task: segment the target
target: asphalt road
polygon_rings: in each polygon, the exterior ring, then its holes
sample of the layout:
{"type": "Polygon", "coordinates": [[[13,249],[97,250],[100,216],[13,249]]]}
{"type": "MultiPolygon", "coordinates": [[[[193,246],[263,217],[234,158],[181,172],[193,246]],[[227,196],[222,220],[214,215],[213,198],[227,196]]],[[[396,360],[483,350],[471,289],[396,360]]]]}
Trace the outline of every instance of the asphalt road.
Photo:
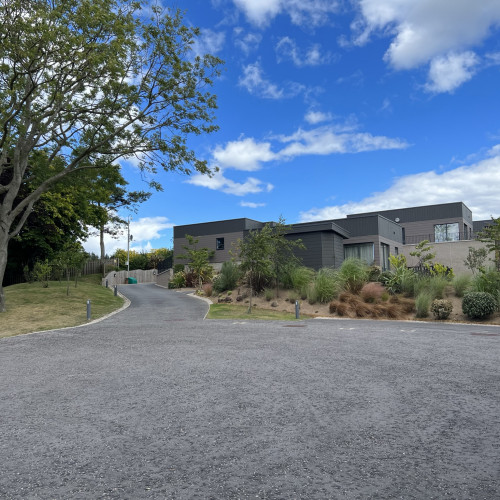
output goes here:
{"type": "Polygon", "coordinates": [[[500,328],[477,325],[341,320],[312,320],[304,322],[203,321],[208,305],[192,297],[150,285],[130,285],[120,290],[132,300],[131,307],[104,321],[83,327],[0,339],[0,498],[5,499],[171,499],[499,499],[500,493],[500,328]]]}

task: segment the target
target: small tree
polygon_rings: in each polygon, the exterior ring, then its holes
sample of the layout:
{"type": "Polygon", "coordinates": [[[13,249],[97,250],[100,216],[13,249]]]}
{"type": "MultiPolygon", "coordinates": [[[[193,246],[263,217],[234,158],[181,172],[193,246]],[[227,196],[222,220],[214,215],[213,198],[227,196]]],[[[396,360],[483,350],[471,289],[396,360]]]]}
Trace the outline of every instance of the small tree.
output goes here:
{"type": "Polygon", "coordinates": [[[33,271],[33,275],[35,280],[40,282],[43,288],[48,288],[49,284],[50,275],[51,275],[52,268],[47,259],[44,261],[37,261],[34,266],[33,271]]]}
{"type": "Polygon", "coordinates": [[[487,250],[494,253],[493,261],[495,265],[496,270],[500,272],[500,217],[496,219],[492,217],[492,223],[481,231],[478,236],[479,241],[486,243],[487,250]]]}
{"type": "Polygon", "coordinates": [[[53,266],[62,270],[65,272],[67,283],[67,295],[69,295],[69,281],[71,269],[75,269],[75,288],[77,287],[78,275],[87,259],[87,255],[81,246],[69,246],[57,253],[54,260],[53,266]]]}
{"type": "Polygon", "coordinates": [[[248,312],[252,313],[252,302],[253,292],[259,292],[262,288],[264,283],[268,282],[272,279],[273,273],[273,264],[269,257],[273,249],[272,238],[272,229],[268,223],[262,229],[250,231],[245,238],[238,240],[236,247],[241,263],[240,269],[245,273],[250,287],[250,300],[248,312]]]}
{"type": "Polygon", "coordinates": [[[186,234],[185,237],[187,240],[189,246],[182,246],[186,250],[186,254],[180,255],[176,258],[181,259],[185,259],[189,262],[187,264],[191,272],[195,273],[195,278],[198,284],[198,289],[201,289],[203,282],[209,281],[213,275],[213,269],[209,261],[214,255],[216,252],[205,247],[200,249],[196,248],[199,240],[191,236],[186,234]]]}
{"type": "Polygon", "coordinates": [[[276,286],[276,295],[279,296],[279,282],[282,277],[283,271],[286,267],[292,264],[297,264],[299,260],[294,253],[294,249],[306,249],[301,239],[293,240],[286,239],[286,234],[290,231],[291,226],[285,224],[285,219],[280,215],[278,222],[274,226],[270,237],[271,249],[269,258],[273,264],[276,286]]]}
{"type": "Polygon", "coordinates": [[[432,264],[432,260],[435,256],[435,253],[432,253],[433,246],[429,244],[429,240],[423,240],[417,244],[414,251],[410,252],[410,255],[419,259],[417,267],[421,269],[425,269],[429,268],[432,264]]]}
{"type": "Polygon", "coordinates": [[[469,247],[468,251],[468,255],[464,261],[464,265],[472,272],[473,276],[476,276],[477,274],[483,267],[488,254],[487,248],[482,248],[474,249],[473,247],[469,247]]]}

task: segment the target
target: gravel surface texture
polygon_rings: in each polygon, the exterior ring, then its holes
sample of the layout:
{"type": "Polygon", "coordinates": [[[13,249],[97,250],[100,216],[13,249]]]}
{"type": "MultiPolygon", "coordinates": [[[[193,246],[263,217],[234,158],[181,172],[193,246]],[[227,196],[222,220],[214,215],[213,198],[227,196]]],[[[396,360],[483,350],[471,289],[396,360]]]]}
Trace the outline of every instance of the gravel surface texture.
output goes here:
{"type": "Polygon", "coordinates": [[[394,499],[499,499],[500,491],[500,328],[479,325],[345,320],[312,320],[295,322],[203,320],[209,305],[185,294],[150,285],[120,286],[120,291],[131,300],[131,306],[115,316],[85,327],[0,339],[0,499],[394,499]]]}

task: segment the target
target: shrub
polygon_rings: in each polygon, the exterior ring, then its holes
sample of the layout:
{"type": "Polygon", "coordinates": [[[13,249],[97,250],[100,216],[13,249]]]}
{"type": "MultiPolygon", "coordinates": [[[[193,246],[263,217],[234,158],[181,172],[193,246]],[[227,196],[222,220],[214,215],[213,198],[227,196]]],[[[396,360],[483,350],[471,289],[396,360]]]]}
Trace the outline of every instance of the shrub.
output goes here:
{"type": "Polygon", "coordinates": [[[453,269],[447,266],[438,263],[434,263],[433,265],[429,267],[430,274],[433,276],[438,276],[443,277],[449,280],[451,280],[454,278],[454,274],[453,269]]]}
{"type": "Polygon", "coordinates": [[[453,308],[452,304],[449,300],[439,299],[435,299],[431,305],[431,310],[435,318],[439,320],[443,320],[449,317],[451,313],[453,308]]]}
{"type": "Polygon", "coordinates": [[[415,300],[416,318],[423,318],[428,317],[429,309],[431,303],[433,298],[429,291],[421,291],[417,296],[415,300]]]}
{"type": "Polygon", "coordinates": [[[452,283],[455,291],[455,295],[458,297],[463,297],[470,283],[470,277],[466,275],[462,275],[460,276],[456,276],[454,279],[452,283]]]}
{"type": "Polygon", "coordinates": [[[337,305],[336,311],[337,315],[342,317],[348,315],[349,309],[349,305],[345,303],[339,302],[337,305]]]}
{"type": "Polygon", "coordinates": [[[431,294],[433,299],[443,299],[445,294],[445,290],[449,283],[448,279],[443,276],[432,276],[429,280],[429,290],[431,294]]]}
{"type": "Polygon", "coordinates": [[[339,302],[337,301],[331,301],[329,305],[329,310],[331,314],[335,313],[337,310],[337,309],[339,302]]]}
{"type": "Polygon", "coordinates": [[[314,270],[303,266],[296,266],[290,268],[288,272],[288,278],[290,282],[291,288],[297,291],[300,291],[307,288],[308,285],[314,280],[315,272],[314,270]]]}
{"type": "Polygon", "coordinates": [[[49,285],[49,281],[52,269],[52,267],[47,260],[43,261],[36,261],[36,262],[33,268],[33,276],[35,280],[40,282],[43,288],[47,288],[49,285]]]}
{"type": "Polygon", "coordinates": [[[308,297],[309,302],[312,304],[311,299],[312,299],[321,303],[327,303],[337,296],[339,289],[339,281],[338,276],[335,270],[328,268],[324,268],[319,270],[312,285],[309,290],[308,297]]]}
{"type": "Polygon", "coordinates": [[[379,283],[374,282],[370,282],[363,286],[360,292],[360,295],[365,302],[370,303],[374,303],[381,300],[382,295],[386,292],[385,288],[379,283]]]}
{"type": "Polygon", "coordinates": [[[169,283],[169,288],[181,288],[185,286],[185,277],[184,272],[180,271],[180,272],[175,273],[169,283]]]}
{"type": "Polygon", "coordinates": [[[462,310],[464,314],[471,319],[481,319],[485,318],[494,312],[497,307],[497,302],[494,296],[487,292],[470,292],[465,295],[462,302],[462,310]]]}
{"type": "Polygon", "coordinates": [[[357,294],[368,281],[369,269],[366,263],[359,259],[350,258],[345,260],[340,267],[339,274],[343,288],[347,291],[357,294]]]}
{"type": "Polygon", "coordinates": [[[274,290],[270,289],[266,289],[264,292],[264,296],[267,302],[271,301],[274,297],[274,290]]]}
{"type": "Polygon", "coordinates": [[[382,271],[380,267],[375,265],[371,265],[368,269],[368,281],[371,282],[379,282],[381,277],[382,271]]]}
{"type": "Polygon", "coordinates": [[[393,272],[388,274],[383,274],[383,283],[391,294],[404,293],[413,295],[417,292],[414,290],[417,279],[415,272],[411,269],[401,266],[395,268],[393,272]]]}
{"type": "Polygon", "coordinates": [[[199,275],[194,271],[190,270],[183,273],[184,274],[185,286],[189,288],[193,288],[198,287],[200,283],[199,279],[199,275]]]}
{"type": "Polygon", "coordinates": [[[212,284],[208,283],[204,283],[206,284],[203,284],[202,289],[206,297],[211,297],[213,292],[213,288],[212,284]]]}
{"type": "Polygon", "coordinates": [[[488,270],[480,270],[479,274],[472,280],[471,285],[471,290],[475,292],[486,292],[492,295],[498,303],[500,300],[500,273],[494,269],[490,269],[488,270]]]}
{"type": "Polygon", "coordinates": [[[173,269],[174,273],[175,274],[181,272],[183,272],[185,267],[184,264],[175,264],[173,269]]]}
{"type": "Polygon", "coordinates": [[[220,272],[213,281],[213,286],[215,291],[219,293],[236,288],[238,282],[241,277],[241,273],[240,269],[238,265],[231,261],[223,262],[220,272]]]}

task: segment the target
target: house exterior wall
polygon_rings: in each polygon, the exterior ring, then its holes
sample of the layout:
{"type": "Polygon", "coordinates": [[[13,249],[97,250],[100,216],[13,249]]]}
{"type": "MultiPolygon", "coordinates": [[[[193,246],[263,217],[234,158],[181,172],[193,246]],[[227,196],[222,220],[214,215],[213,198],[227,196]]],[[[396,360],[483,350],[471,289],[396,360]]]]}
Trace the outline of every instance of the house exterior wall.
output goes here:
{"type": "MultiPolygon", "coordinates": [[[[245,231],[236,231],[238,232],[224,233],[218,233],[206,235],[199,235],[195,237],[198,239],[197,248],[206,248],[215,252],[213,258],[209,261],[212,263],[222,263],[229,260],[233,257],[230,253],[237,241],[244,237],[245,231]],[[224,238],[224,250],[216,250],[216,238],[224,238]]],[[[187,246],[189,247],[187,239],[184,237],[174,238],[174,264],[187,264],[187,260],[179,258],[179,255],[183,255],[187,251],[182,247],[187,246]]]]}
{"type": "Polygon", "coordinates": [[[453,218],[447,218],[427,220],[415,222],[403,223],[399,223],[405,228],[405,240],[406,244],[417,244],[421,241],[426,239],[431,242],[435,242],[435,230],[434,226],[437,224],[446,224],[459,223],[460,239],[469,240],[469,236],[464,234],[464,224],[472,231],[472,225],[465,222],[463,218],[455,217],[453,218]]]}
{"type": "MultiPolygon", "coordinates": [[[[453,268],[455,275],[471,274],[470,270],[465,266],[464,261],[468,254],[469,246],[475,249],[482,248],[486,248],[486,244],[475,240],[468,241],[460,241],[433,243],[432,253],[436,254],[433,262],[439,263],[453,268]]],[[[406,255],[408,266],[412,267],[417,265],[418,258],[410,256],[410,252],[414,251],[416,245],[406,245],[400,250],[400,254],[406,255]]],[[[490,253],[490,258],[494,256],[490,253]]],[[[491,261],[486,261],[491,265],[491,261]]]]}

